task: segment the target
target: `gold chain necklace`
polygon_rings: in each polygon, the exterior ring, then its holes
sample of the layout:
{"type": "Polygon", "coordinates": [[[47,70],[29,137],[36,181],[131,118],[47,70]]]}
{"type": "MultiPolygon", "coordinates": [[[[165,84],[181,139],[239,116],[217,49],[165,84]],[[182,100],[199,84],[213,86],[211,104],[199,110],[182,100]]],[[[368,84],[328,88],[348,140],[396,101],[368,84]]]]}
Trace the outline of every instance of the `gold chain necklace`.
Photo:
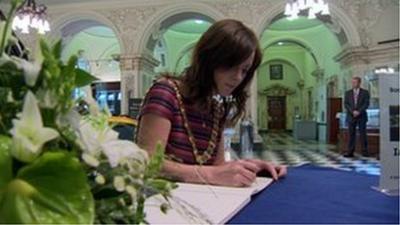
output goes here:
{"type": "Polygon", "coordinates": [[[200,153],[196,145],[192,131],[189,126],[187,115],[184,106],[183,101],[176,83],[173,81],[167,80],[172,84],[175,91],[176,95],[178,101],[181,114],[182,114],[184,126],[187,131],[188,135],[189,142],[191,143],[193,150],[194,158],[198,164],[202,165],[210,159],[215,150],[216,146],[216,140],[218,136],[219,130],[220,120],[224,112],[224,107],[221,107],[221,103],[213,100],[213,125],[210,139],[208,143],[207,149],[202,153],[200,153]]]}

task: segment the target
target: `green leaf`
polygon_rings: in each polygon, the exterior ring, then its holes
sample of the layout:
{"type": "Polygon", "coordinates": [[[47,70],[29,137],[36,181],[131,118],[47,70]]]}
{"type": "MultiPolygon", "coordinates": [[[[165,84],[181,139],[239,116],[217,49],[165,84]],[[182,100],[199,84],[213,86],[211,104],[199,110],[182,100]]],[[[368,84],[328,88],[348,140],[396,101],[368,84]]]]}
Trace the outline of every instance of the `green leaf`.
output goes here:
{"type": "Polygon", "coordinates": [[[13,89],[20,89],[24,84],[24,78],[23,71],[17,68],[16,64],[12,61],[8,61],[1,65],[0,66],[0,87],[9,87],[13,89]]]}
{"type": "Polygon", "coordinates": [[[147,188],[151,188],[153,192],[162,194],[163,195],[168,195],[173,188],[174,190],[177,186],[176,184],[166,180],[162,179],[149,179],[146,183],[147,188]]]}
{"type": "Polygon", "coordinates": [[[157,143],[155,152],[150,159],[150,160],[145,172],[145,177],[149,178],[158,176],[162,168],[164,156],[164,149],[160,143],[157,143]]]}
{"type": "MultiPolygon", "coordinates": [[[[12,178],[12,158],[9,149],[11,145],[12,140],[10,137],[4,136],[0,136],[0,191],[12,178]]],[[[1,200],[1,195],[0,198],[1,200]]]]}
{"type": "Polygon", "coordinates": [[[22,0],[12,0],[11,3],[13,5],[18,6],[24,1],[22,0]]]}
{"type": "Polygon", "coordinates": [[[52,52],[54,56],[56,59],[60,59],[61,58],[62,46],[62,42],[60,39],[53,47],[52,52]]]}
{"type": "Polygon", "coordinates": [[[76,71],[76,86],[79,87],[84,87],[82,86],[90,85],[93,81],[98,80],[97,78],[85,71],[81,69],[77,68],[76,71]]]}
{"type": "Polygon", "coordinates": [[[68,79],[71,84],[75,84],[76,75],[75,71],[77,63],[78,58],[74,55],[69,58],[67,65],[60,67],[62,68],[62,72],[65,77],[64,78],[64,79],[68,79]]]}
{"type": "Polygon", "coordinates": [[[45,57],[46,59],[46,56],[50,56],[51,55],[50,51],[51,52],[49,47],[45,40],[44,39],[40,39],[40,48],[42,52],[42,53],[45,57]]]}
{"type": "Polygon", "coordinates": [[[85,173],[78,160],[67,153],[58,151],[60,152],[47,152],[31,164],[24,167],[18,172],[17,177],[8,184],[4,189],[0,190],[3,196],[0,200],[0,223],[34,223],[47,224],[56,223],[73,224],[82,223],[89,224],[94,222],[94,203],[86,177],[85,173]]]}

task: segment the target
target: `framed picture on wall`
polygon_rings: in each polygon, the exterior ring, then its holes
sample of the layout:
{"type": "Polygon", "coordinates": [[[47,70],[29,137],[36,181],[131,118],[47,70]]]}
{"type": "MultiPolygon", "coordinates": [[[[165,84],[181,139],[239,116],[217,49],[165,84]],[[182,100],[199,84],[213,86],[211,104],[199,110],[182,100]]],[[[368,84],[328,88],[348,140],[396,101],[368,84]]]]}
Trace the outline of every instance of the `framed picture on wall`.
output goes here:
{"type": "Polygon", "coordinates": [[[282,80],[283,78],[283,68],[282,64],[271,64],[269,68],[270,74],[270,80],[282,80]]]}

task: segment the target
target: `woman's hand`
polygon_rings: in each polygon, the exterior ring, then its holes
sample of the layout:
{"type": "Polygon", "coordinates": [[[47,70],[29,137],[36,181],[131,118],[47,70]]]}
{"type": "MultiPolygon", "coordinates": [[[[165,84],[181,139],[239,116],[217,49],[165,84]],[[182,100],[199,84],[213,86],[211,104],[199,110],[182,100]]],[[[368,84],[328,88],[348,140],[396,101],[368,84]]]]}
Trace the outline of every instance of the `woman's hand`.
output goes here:
{"type": "Polygon", "coordinates": [[[255,164],[260,170],[256,172],[259,172],[263,170],[264,170],[268,172],[274,180],[278,180],[279,178],[284,177],[287,173],[287,167],[282,165],[275,165],[274,163],[266,161],[255,159],[248,159],[245,161],[255,164]]]}
{"type": "Polygon", "coordinates": [[[256,177],[256,173],[261,170],[255,163],[249,161],[243,160],[237,160],[239,161],[228,162],[221,165],[209,167],[202,167],[200,171],[205,177],[208,182],[215,185],[228,186],[241,187],[245,186],[249,186],[255,181],[256,177]]]}

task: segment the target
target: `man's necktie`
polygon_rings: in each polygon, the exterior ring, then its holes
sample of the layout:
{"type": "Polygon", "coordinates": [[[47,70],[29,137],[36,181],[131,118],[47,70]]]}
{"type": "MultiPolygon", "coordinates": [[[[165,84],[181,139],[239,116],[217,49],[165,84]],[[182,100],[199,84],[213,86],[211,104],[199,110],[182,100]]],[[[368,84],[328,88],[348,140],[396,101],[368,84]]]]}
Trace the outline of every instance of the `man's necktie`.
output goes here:
{"type": "Polygon", "coordinates": [[[353,95],[354,97],[354,104],[356,107],[357,104],[359,91],[355,90],[353,95]]]}

